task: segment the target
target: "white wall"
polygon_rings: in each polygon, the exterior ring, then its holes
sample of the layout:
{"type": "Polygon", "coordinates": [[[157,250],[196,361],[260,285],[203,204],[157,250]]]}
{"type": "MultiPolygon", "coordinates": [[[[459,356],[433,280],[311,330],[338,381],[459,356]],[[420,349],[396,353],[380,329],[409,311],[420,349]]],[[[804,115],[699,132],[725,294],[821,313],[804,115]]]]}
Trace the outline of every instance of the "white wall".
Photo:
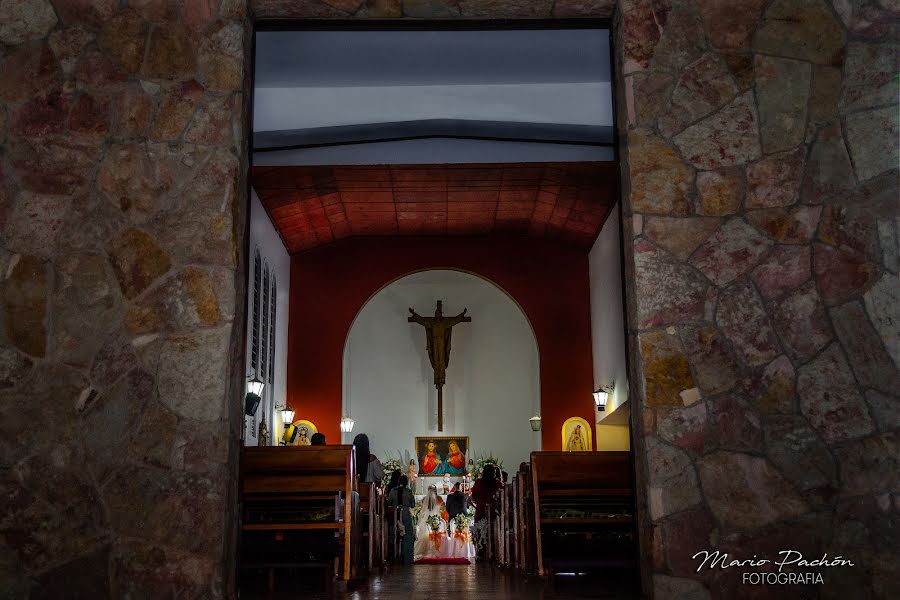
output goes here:
{"type": "Polygon", "coordinates": [[[388,142],[372,142],[260,152],[253,154],[254,165],[327,165],[442,164],[513,162],[563,162],[606,161],[615,160],[614,148],[602,146],[521,142],[510,141],[439,138],[425,138],[388,142]]]}
{"type": "Polygon", "coordinates": [[[266,386],[260,407],[255,418],[255,426],[251,426],[251,419],[246,417],[245,437],[247,445],[256,445],[258,425],[264,409],[268,424],[271,442],[280,439],[281,427],[280,413],[276,415],[274,408],[284,406],[286,395],[287,335],[290,285],[290,257],[262,205],[255,191],[251,191],[250,238],[248,270],[247,340],[246,353],[247,375],[252,376],[250,363],[252,336],[252,305],[254,258],[256,248],[258,248],[264,265],[268,264],[271,278],[274,274],[277,282],[276,306],[275,371],[274,386],[266,386]]]}
{"type": "Polygon", "coordinates": [[[590,252],[589,259],[594,389],[603,384],[615,383],[614,392],[610,395],[606,411],[596,413],[599,422],[628,399],[628,385],[625,352],[624,325],[624,314],[622,300],[622,274],[620,254],[619,218],[617,210],[613,210],[590,252]]]}
{"type": "Polygon", "coordinates": [[[471,457],[492,452],[514,473],[532,450],[540,449],[540,433],[532,433],[528,421],[540,406],[538,349],[534,335],[524,314],[506,294],[492,284],[473,275],[449,270],[434,270],[412,274],[390,284],[375,295],[360,312],[350,330],[344,352],[344,413],[349,409],[356,426],[351,434],[343,434],[346,444],[360,431],[369,435],[373,452],[382,458],[402,452],[406,461],[413,451],[415,436],[440,435],[469,435],[471,457]],[[443,300],[443,315],[455,315],[467,308],[473,322],[460,324],[453,329],[451,354],[444,393],[444,431],[439,435],[436,422],[437,398],[422,325],[407,322],[409,306],[423,316],[433,316],[436,300],[443,300]]]}
{"type": "Polygon", "coordinates": [[[254,131],[284,130],[369,123],[379,123],[428,119],[457,119],[591,125],[613,125],[610,82],[582,82],[578,83],[544,83],[508,84],[340,87],[311,87],[257,88],[254,95],[254,131]]]}

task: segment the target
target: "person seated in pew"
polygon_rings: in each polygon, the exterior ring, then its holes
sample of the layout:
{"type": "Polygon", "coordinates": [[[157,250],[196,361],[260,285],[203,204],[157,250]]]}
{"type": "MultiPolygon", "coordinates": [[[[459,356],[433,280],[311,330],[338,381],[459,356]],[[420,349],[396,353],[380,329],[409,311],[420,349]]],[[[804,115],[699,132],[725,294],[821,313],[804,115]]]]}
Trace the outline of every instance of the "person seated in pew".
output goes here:
{"type": "Polygon", "coordinates": [[[376,456],[370,453],[370,444],[368,436],[363,433],[359,433],[354,439],[353,444],[356,454],[356,459],[360,476],[360,482],[374,482],[380,486],[384,478],[384,471],[380,462],[376,456]]]}
{"type": "Polygon", "coordinates": [[[321,433],[316,433],[312,435],[310,442],[312,446],[326,446],[326,436],[321,433]]]}

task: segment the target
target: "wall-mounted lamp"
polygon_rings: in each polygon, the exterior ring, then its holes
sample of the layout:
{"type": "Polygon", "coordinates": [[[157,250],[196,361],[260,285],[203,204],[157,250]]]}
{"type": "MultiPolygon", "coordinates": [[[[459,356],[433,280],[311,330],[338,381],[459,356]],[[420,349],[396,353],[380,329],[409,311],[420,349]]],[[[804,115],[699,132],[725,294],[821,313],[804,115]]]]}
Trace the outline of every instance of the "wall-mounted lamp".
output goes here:
{"type": "Polygon", "coordinates": [[[346,416],[341,419],[340,428],[342,432],[347,433],[351,433],[354,425],[354,420],[348,416],[346,416]]]}
{"type": "Polygon", "coordinates": [[[262,398],[258,395],[248,392],[245,396],[245,416],[254,416],[258,408],[262,398]]]}
{"type": "Polygon", "coordinates": [[[247,386],[249,394],[250,393],[261,397],[263,389],[265,384],[260,380],[256,374],[254,374],[253,378],[249,380],[247,386]]]}
{"type": "Polygon", "coordinates": [[[614,390],[614,384],[607,385],[602,385],[592,394],[594,399],[595,405],[598,411],[605,411],[609,394],[614,390]]]}
{"type": "Polygon", "coordinates": [[[536,432],[541,430],[542,423],[542,419],[540,415],[536,415],[529,419],[529,423],[531,427],[532,431],[536,432]]]}
{"type": "Polygon", "coordinates": [[[293,444],[297,437],[299,432],[299,428],[289,423],[288,422],[285,426],[282,438],[282,445],[286,445],[293,444]]]}
{"type": "Polygon", "coordinates": [[[293,423],[295,411],[291,409],[286,405],[281,411],[282,422],[286,428],[293,423]]]}

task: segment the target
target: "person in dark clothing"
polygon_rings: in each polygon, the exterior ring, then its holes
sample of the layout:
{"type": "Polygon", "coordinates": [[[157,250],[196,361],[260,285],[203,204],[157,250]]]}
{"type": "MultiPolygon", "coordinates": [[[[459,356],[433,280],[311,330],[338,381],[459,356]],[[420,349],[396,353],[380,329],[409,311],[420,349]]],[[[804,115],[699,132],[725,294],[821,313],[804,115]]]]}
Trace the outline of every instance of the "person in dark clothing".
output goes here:
{"type": "Polygon", "coordinates": [[[481,478],[477,480],[473,486],[471,498],[476,507],[474,535],[479,559],[484,557],[486,545],[489,537],[488,533],[491,525],[490,513],[487,508],[493,503],[496,492],[503,487],[503,483],[497,479],[500,470],[491,465],[486,465],[483,470],[481,478]]]}
{"type": "Polygon", "coordinates": [[[457,489],[447,497],[446,503],[446,507],[449,518],[449,520],[453,520],[458,514],[465,513],[469,499],[467,495],[457,486],[457,489]]]}
{"type": "Polygon", "coordinates": [[[354,439],[353,444],[355,451],[357,470],[360,482],[375,482],[380,486],[384,477],[384,473],[382,465],[376,456],[370,453],[370,444],[368,436],[363,433],[359,433],[354,439]]]}
{"type": "Polygon", "coordinates": [[[405,565],[413,562],[413,556],[415,537],[411,511],[415,504],[415,499],[413,493],[407,486],[409,479],[405,476],[400,476],[397,487],[392,490],[387,499],[387,506],[392,509],[401,508],[398,526],[399,530],[398,534],[401,538],[400,558],[405,565]]]}
{"type": "Polygon", "coordinates": [[[326,444],[326,436],[321,433],[316,433],[312,435],[310,442],[312,446],[316,446],[320,446],[318,445],[325,446],[326,444]]]}
{"type": "Polygon", "coordinates": [[[401,474],[399,470],[392,472],[389,482],[385,491],[386,495],[389,495],[392,490],[398,487],[400,478],[401,478],[401,474]]]}

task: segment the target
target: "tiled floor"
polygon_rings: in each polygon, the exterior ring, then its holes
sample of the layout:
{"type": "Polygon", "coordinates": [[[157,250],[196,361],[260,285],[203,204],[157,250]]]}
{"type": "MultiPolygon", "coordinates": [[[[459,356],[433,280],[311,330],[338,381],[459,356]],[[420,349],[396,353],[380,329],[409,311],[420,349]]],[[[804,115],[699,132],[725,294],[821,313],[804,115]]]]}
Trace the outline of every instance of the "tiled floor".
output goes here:
{"type": "MultiPolygon", "coordinates": [[[[524,600],[565,600],[583,598],[595,598],[621,600],[640,597],[632,591],[630,581],[616,581],[615,577],[560,576],[551,584],[536,580],[528,580],[518,573],[513,573],[481,563],[473,566],[445,565],[394,566],[367,579],[351,582],[346,591],[337,590],[327,595],[304,590],[301,581],[292,581],[288,574],[281,576],[272,598],[296,598],[305,600],[343,598],[354,600],[524,600]]],[[[263,593],[241,594],[242,600],[269,597],[263,593]]]]}

